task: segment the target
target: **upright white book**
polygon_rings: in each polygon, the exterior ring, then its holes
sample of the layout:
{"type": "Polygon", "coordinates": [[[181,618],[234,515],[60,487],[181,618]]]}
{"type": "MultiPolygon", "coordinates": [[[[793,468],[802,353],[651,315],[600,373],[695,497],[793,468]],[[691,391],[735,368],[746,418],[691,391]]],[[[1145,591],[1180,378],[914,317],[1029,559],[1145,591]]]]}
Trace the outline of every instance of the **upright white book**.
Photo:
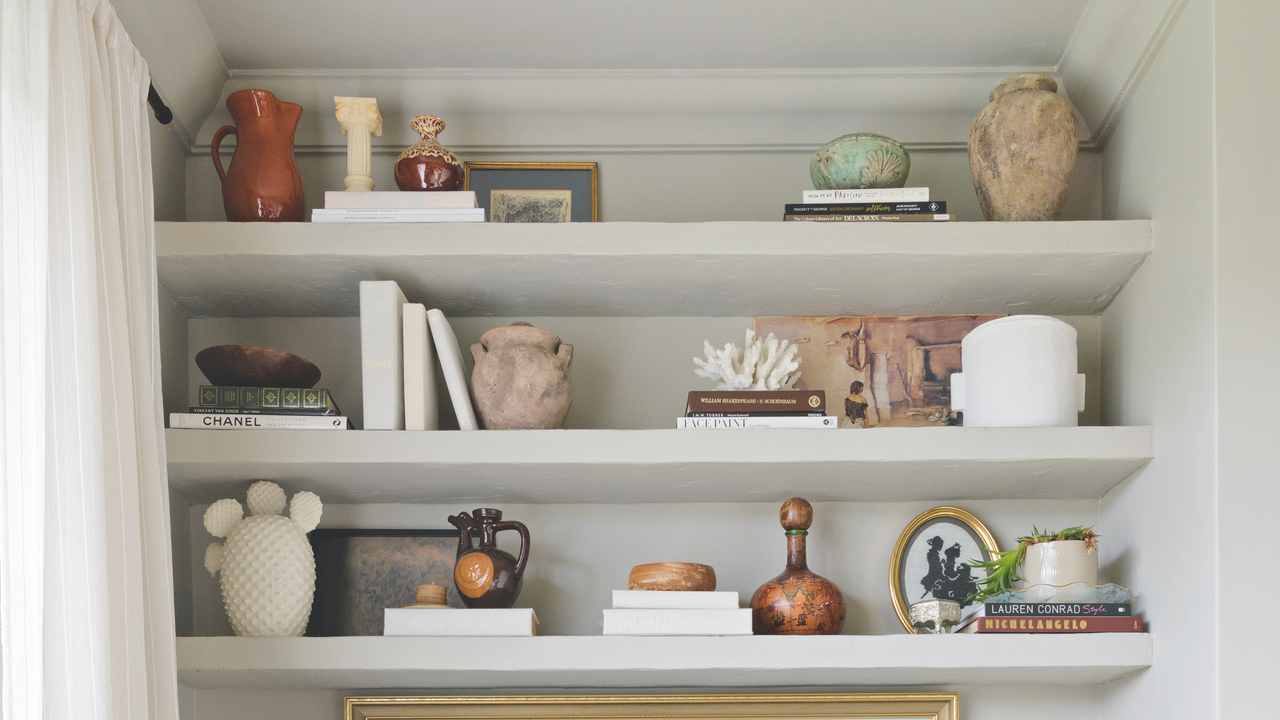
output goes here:
{"type": "Polygon", "coordinates": [[[604,635],[654,636],[687,635],[717,636],[740,635],[752,635],[752,610],[748,608],[736,609],[604,609],[604,635]]]}
{"type": "Polygon", "coordinates": [[[384,612],[384,636],[535,636],[538,621],[532,608],[488,609],[458,609],[386,608],[384,612]]]}
{"type": "Polygon", "coordinates": [[[312,222],[339,222],[348,223],[371,222],[394,222],[411,223],[434,222],[484,222],[484,208],[479,208],[466,209],[408,209],[338,210],[313,209],[312,222]]]}
{"type": "Polygon", "coordinates": [[[739,593],[732,591],[656,591],[634,590],[613,590],[613,609],[739,609],[739,593]]]}
{"type": "Polygon", "coordinates": [[[456,336],[443,313],[438,309],[427,310],[427,318],[437,355],[459,426],[460,430],[478,430],[479,428],[473,405],[463,359],[456,336]]]}
{"type": "Polygon", "coordinates": [[[897,203],[910,202],[928,202],[930,192],[928,187],[914,187],[912,188],[871,188],[851,189],[807,190],[803,192],[802,203],[833,203],[893,202],[897,203]]]}
{"type": "Polygon", "coordinates": [[[170,429],[240,429],[255,430],[278,429],[311,430],[348,430],[348,418],[344,416],[320,415],[239,414],[170,413],[170,429]]]}
{"type": "Polygon", "coordinates": [[[349,191],[325,191],[325,209],[330,210],[426,209],[465,209],[478,207],[477,197],[475,191],[416,191],[412,192],[388,191],[353,192],[349,191]]]}
{"type": "Polygon", "coordinates": [[[720,417],[680,417],[676,419],[676,429],[747,429],[766,428],[789,429],[837,429],[839,419],[835,416],[781,416],[757,415],[755,416],[720,417]]]}
{"type": "Polygon", "coordinates": [[[403,375],[403,307],[407,299],[394,281],[360,281],[360,314],[364,428],[368,430],[403,430],[405,426],[403,375]]]}
{"type": "Polygon", "coordinates": [[[417,303],[406,303],[403,307],[404,385],[405,430],[438,430],[438,411],[434,367],[434,360],[425,306],[417,303]]]}

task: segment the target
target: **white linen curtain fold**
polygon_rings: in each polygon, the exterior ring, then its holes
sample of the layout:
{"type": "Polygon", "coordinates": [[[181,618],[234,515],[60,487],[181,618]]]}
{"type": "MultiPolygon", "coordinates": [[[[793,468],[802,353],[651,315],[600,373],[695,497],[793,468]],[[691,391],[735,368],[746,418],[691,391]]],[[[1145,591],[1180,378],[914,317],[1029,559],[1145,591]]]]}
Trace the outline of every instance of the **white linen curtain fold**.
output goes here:
{"type": "MultiPolygon", "coordinates": [[[[147,68],[106,0],[42,0],[48,5],[47,108],[42,113],[48,139],[44,155],[44,198],[20,210],[36,219],[10,230],[10,207],[24,203],[21,174],[10,177],[9,157],[26,139],[9,134],[6,114],[0,116],[3,247],[3,397],[4,523],[0,539],[0,642],[4,642],[4,720],[47,718],[118,720],[177,718],[172,579],[165,458],[163,446],[150,152],[146,108],[147,68]],[[41,356],[43,374],[33,374],[28,357],[41,356]],[[9,652],[11,637],[23,632],[22,643],[9,652]],[[19,513],[12,504],[15,496],[25,504],[19,513]]],[[[6,45],[3,51],[4,106],[10,105],[8,34],[11,4],[40,5],[41,0],[3,0],[6,45]]]]}

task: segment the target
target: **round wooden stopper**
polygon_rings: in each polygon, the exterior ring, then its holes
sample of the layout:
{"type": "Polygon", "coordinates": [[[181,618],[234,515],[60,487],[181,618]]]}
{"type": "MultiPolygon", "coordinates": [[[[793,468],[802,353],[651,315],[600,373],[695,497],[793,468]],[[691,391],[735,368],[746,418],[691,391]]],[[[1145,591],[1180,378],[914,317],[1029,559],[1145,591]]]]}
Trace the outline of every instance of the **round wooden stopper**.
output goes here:
{"type": "Polygon", "coordinates": [[[423,584],[416,587],[416,604],[447,604],[447,595],[445,586],[431,584],[423,584]]]}
{"type": "Polygon", "coordinates": [[[813,513],[811,504],[802,498],[794,497],[785,502],[781,508],[779,517],[782,527],[786,530],[806,530],[812,525],[813,513]]]}

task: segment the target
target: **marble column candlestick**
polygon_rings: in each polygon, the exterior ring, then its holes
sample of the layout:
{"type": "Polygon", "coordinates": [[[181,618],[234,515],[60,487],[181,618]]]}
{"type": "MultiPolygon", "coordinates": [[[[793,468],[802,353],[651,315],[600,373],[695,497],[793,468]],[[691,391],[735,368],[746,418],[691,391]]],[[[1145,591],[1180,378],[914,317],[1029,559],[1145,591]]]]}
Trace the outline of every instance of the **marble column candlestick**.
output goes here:
{"type": "Polygon", "coordinates": [[[376,98],[368,98],[335,96],[336,116],[348,140],[347,161],[347,176],[343,179],[346,191],[371,191],[375,188],[371,175],[371,137],[382,135],[382,118],[378,110],[376,98]]]}

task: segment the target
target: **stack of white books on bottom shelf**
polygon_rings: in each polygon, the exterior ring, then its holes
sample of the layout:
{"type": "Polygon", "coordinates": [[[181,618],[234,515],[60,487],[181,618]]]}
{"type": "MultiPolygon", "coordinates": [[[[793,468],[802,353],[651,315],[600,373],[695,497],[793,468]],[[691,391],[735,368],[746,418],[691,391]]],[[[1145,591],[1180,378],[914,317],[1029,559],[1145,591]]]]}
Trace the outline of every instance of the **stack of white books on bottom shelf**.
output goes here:
{"type": "Polygon", "coordinates": [[[325,209],[313,209],[312,222],[484,222],[485,210],[477,206],[475,191],[372,192],[328,191],[326,195],[325,209]]]}
{"type": "Polygon", "coordinates": [[[707,636],[752,635],[752,611],[748,608],[739,608],[738,592],[725,592],[614,590],[613,595],[613,608],[604,610],[603,635],[634,636],[707,636]]]}
{"type": "Polygon", "coordinates": [[[535,636],[538,620],[532,608],[491,609],[420,608],[385,608],[383,636],[473,636],[477,637],[508,636],[535,636]]]}

